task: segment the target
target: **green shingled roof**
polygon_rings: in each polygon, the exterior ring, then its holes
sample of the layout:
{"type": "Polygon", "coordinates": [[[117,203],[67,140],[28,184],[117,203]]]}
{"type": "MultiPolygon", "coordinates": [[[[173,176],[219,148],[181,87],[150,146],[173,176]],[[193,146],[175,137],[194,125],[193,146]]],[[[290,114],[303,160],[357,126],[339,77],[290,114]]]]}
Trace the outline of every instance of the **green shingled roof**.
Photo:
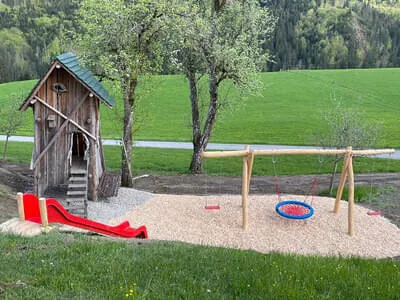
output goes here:
{"type": "Polygon", "coordinates": [[[57,56],[56,59],[69,71],[74,75],[86,86],[100,99],[111,107],[114,105],[115,101],[109,94],[105,88],[102,85],[87,68],[81,66],[77,57],[74,53],[68,52],[57,56]]]}

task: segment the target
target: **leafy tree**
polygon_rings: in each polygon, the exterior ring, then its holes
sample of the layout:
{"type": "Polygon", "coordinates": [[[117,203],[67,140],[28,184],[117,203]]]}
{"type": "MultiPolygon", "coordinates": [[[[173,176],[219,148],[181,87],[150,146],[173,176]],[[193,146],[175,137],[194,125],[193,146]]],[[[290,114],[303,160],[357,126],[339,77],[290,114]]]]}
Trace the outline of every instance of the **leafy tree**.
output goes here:
{"type": "Polygon", "coordinates": [[[19,106],[25,98],[23,94],[11,94],[11,101],[9,106],[0,106],[0,133],[5,134],[6,138],[4,145],[2,159],[5,160],[7,151],[8,143],[9,138],[13,135],[21,124],[23,120],[21,111],[19,110],[19,106]]]}
{"type": "Polygon", "coordinates": [[[118,0],[113,1],[103,0],[83,0],[78,15],[82,32],[78,39],[79,44],[83,52],[85,61],[101,76],[118,83],[123,91],[124,113],[123,131],[122,170],[121,184],[128,187],[132,186],[132,172],[131,168],[132,152],[132,129],[135,122],[135,111],[138,96],[137,89],[148,74],[152,74],[159,71],[162,63],[160,45],[164,36],[166,17],[167,1],[140,0],[136,1],[118,0]]]}
{"type": "MultiPolygon", "coordinates": [[[[328,133],[319,136],[319,143],[322,147],[342,149],[351,146],[355,149],[373,147],[376,145],[382,125],[380,122],[372,123],[366,120],[363,115],[363,112],[358,109],[347,107],[341,102],[334,98],[331,106],[322,116],[322,122],[326,124],[329,128],[328,133]]],[[[329,190],[329,195],[332,195],[333,183],[336,173],[338,164],[342,157],[343,156],[335,156],[329,190]]]]}
{"type": "Polygon", "coordinates": [[[258,1],[195,1],[189,1],[180,16],[180,32],[178,39],[177,51],[173,52],[178,65],[188,80],[189,86],[192,117],[193,155],[189,170],[193,173],[200,173],[202,164],[201,153],[206,149],[215,123],[217,114],[223,105],[220,93],[220,89],[224,81],[231,81],[239,90],[253,92],[259,88],[259,82],[255,75],[266,62],[267,56],[262,50],[263,39],[271,34],[274,22],[268,10],[260,7],[258,1]],[[205,75],[208,79],[208,108],[205,116],[201,116],[201,110],[199,106],[199,79],[205,75]]]}
{"type": "Polygon", "coordinates": [[[30,55],[30,48],[28,44],[24,38],[23,34],[18,28],[12,28],[8,30],[0,30],[0,82],[22,80],[31,78],[30,77],[29,59],[30,55]]]}

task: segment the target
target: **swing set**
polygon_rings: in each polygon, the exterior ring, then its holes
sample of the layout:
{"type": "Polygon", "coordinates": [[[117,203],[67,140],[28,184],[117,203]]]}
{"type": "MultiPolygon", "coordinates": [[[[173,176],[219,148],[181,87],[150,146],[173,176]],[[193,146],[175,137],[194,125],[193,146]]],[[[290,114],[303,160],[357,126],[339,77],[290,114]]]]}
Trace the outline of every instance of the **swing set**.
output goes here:
{"type": "MultiPolygon", "coordinates": [[[[320,155],[344,155],[343,165],[334,207],[334,213],[337,214],[340,207],[340,202],[345,184],[347,179],[348,185],[348,234],[353,237],[354,233],[354,177],[352,156],[362,156],[394,153],[394,149],[353,150],[351,146],[344,149],[289,149],[267,150],[250,150],[250,146],[246,146],[244,150],[232,151],[223,151],[203,152],[201,157],[206,158],[241,157],[243,161],[242,170],[242,227],[245,231],[248,226],[248,196],[252,170],[255,155],[266,155],[274,157],[281,155],[320,155]]],[[[314,179],[308,196],[311,196],[311,202],[307,204],[307,196],[305,201],[291,200],[287,200],[281,201],[280,187],[276,167],[276,160],[273,159],[275,186],[279,202],[276,206],[275,210],[281,216],[290,219],[306,219],[311,217],[314,213],[314,209],[312,203],[318,180],[318,174],[314,179]]],[[[219,205],[207,208],[207,204],[205,209],[219,209],[219,205]]],[[[322,162],[321,159],[318,173],[319,175],[322,162]]]]}

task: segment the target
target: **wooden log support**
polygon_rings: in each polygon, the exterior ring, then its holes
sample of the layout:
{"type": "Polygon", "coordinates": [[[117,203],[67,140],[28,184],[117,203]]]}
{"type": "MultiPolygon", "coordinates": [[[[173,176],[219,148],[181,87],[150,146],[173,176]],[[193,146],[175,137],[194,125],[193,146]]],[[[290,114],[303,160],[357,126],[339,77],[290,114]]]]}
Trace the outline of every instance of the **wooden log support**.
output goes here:
{"type": "Polygon", "coordinates": [[[86,93],[75,107],[71,113],[69,118],[65,119],[61,126],[59,128],[57,132],[52,138],[46,146],[45,148],[39,155],[35,160],[33,167],[35,168],[37,164],[40,160],[46,153],[49,149],[54,143],[57,139],[71,120],[70,118],[73,117],[78,110],[84,102],[86,99],[89,93],[86,93]]]}
{"type": "Polygon", "coordinates": [[[40,213],[41,217],[42,227],[47,228],[49,224],[48,221],[48,217],[46,203],[46,198],[39,198],[39,205],[40,213]]]}
{"type": "Polygon", "coordinates": [[[25,221],[24,205],[23,200],[23,193],[17,193],[17,200],[18,210],[19,220],[21,221],[25,221]]]}
{"type": "Polygon", "coordinates": [[[352,156],[366,156],[382,154],[390,154],[395,152],[397,150],[393,149],[368,149],[366,150],[352,150],[352,156]]]}
{"type": "Polygon", "coordinates": [[[349,157],[348,172],[348,223],[348,233],[350,236],[354,236],[354,184],[354,176],[352,160],[352,156],[349,157]]]}
{"type": "MultiPolygon", "coordinates": [[[[274,149],[270,150],[252,150],[255,156],[260,155],[268,155],[272,156],[281,155],[344,155],[349,151],[346,149],[274,149]]],[[[202,155],[205,158],[211,158],[234,157],[238,157],[247,156],[248,152],[245,150],[237,150],[235,151],[213,151],[203,152],[202,155]]],[[[383,154],[387,154],[394,153],[396,149],[371,149],[367,150],[352,150],[352,156],[362,156],[383,154]]]]}
{"type": "Polygon", "coordinates": [[[345,153],[344,161],[343,163],[341,176],[338,187],[337,192],[334,208],[334,213],[337,214],[339,210],[340,206],[340,202],[345,184],[348,173],[348,169],[350,161],[351,153],[351,146],[346,149],[348,150],[346,154],[345,153]]]}
{"type": "Polygon", "coordinates": [[[54,112],[66,120],[70,120],[68,121],[95,141],[97,141],[97,138],[90,133],[85,129],[77,123],[71,119],[66,116],[62,113],[50,105],[48,104],[43,100],[36,96],[34,96],[34,98],[46,107],[54,112]]]}
{"type": "Polygon", "coordinates": [[[254,150],[254,154],[257,155],[269,155],[273,156],[280,155],[342,155],[346,153],[346,149],[273,149],[269,150],[254,150]]]}
{"type": "MultiPolygon", "coordinates": [[[[248,226],[248,174],[248,157],[244,155],[243,159],[242,176],[242,227],[245,231],[246,230],[248,226]]],[[[249,153],[249,146],[246,146],[246,152],[249,153]]]]}
{"type": "MultiPolygon", "coordinates": [[[[255,155],[274,155],[272,156],[279,155],[343,155],[347,153],[349,149],[276,149],[272,150],[255,150],[253,151],[255,155]]],[[[369,149],[367,150],[352,150],[352,156],[364,156],[368,155],[387,154],[393,153],[396,151],[393,149],[369,149]]]]}
{"type": "Polygon", "coordinates": [[[248,172],[248,181],[247,185],[248,191],[247,189],[247,194],[249,193],[251,177],[252,175],[252,170],[254,162],[254,152],[252,151],[250,151],[248,157],[247,155],[248,172]]]}
{"type": "Polygon", "coordinates": [[[222,151],[204,152],[202,153],[202,157],[205,158],[213,158],[232,157],[240,157],[247,156],[249,153],[249,151],[243,150],[239,150],[237,151],[222,151]]]}

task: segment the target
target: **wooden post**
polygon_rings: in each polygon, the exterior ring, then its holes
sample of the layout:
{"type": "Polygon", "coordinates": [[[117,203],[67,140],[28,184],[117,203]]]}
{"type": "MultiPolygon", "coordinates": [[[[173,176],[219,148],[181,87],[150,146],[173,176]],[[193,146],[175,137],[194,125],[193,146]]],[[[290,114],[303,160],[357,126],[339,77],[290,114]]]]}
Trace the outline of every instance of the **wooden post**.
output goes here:
{"type": "Polygon", "coordinates": [[[23,193],[17,193],[17,202],[18,208],[19,220],[21,221],[25,221],[24,207],[23,198],[23,193]]]}
{"type": "Polygon", "coordinates": [[[347,177],[349,164],[352,150],[352,147],[347,147],[347,151],[345,155],[342,170],[341,176],[338,187],[337,192],[334,208],[334,213],[337,214],[339,210],[340,206],[340,202],[347,177]]]}
{"type": "Polygon", "coordinates": [[[248,168],[248,181],[247,185],[248,191],[247,189],[247,194],[249,193],[250,183],[252,174],[252,170],[254,162],[254,153],[255,152],[251,151],[248,156],[247,158],[248,168]]]}
{"type": "Polygon", "coordinates": [[[348,174],[348,234],[351,236],[355,235],[354,234],[354,176],[352,160],[352,156],[349,157],[348,174]]]}
{"type": "Polygon", "coordinates": [[[41,218],[42,226],[43,227],[47,228],[48,226],[48,219],[46,203],[46,199],[44,198],[40,198],[39,201],[39,206],[41,218]]]}
{"type": "MultiPolygon", "coordinates": [[[[244,155],[243,159],[242,178],[242,227],[245,231],[246,230],[248,226],[248,157],[244,155]]],[[[246,146],[246,150],[248,153],[249,149],[249,146],[246,146]]]]}

